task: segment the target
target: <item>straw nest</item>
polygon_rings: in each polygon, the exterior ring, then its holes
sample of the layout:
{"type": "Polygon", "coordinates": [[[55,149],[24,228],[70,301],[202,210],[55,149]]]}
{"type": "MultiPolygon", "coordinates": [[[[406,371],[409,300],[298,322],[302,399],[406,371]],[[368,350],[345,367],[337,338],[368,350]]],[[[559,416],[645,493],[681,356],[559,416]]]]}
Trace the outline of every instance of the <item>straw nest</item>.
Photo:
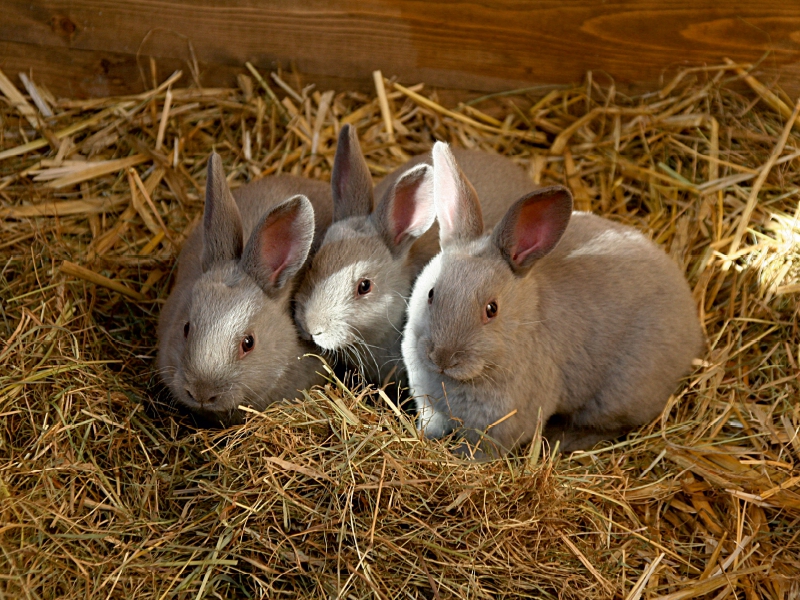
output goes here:
{"type": "Polygon", "coordinates": [[[747,66],[729,64],[682,72],[658,93],[629,98],[591,77],[580,87],[516,91],[445,109],[424,86],[404,87],[377,74],[375,94],[320,92],[289,75],[259,73],[248,64],[236,89],[176,88],[176,74],[137,97],[60,101],[28,79],[20,89],[0,76],[0,179],[2,320],[0,335],[0,598],[423,598],[519,596],[573,598],[799,598],[800,589],[800,432],[798,319],[800,127],[793,101],[749,76],[747,66]],[[211,148],[222,154],[232,186],[280,171],[328,179],[336,134],[344,122],[357,127],[373,175],[381,176],[438,139],[512,156],[540,183],[564,183],[573,190],[578,206],[645,230],[682,266],[692,285],[709,343],[708,353],[669,403],[661,418],[630,436],[572,456],[552,456],[546,445],[535,443],[516,457],[483,465],[461,462],[449,453],[447,442],[420,440],[411,421],[365,390],[351,390],[335,380],[227,431],[198,430],[170,408],[154,374],[155,323],[173,274],[174,258],[188,228],[201,215],[205,164],[211,148]]]}

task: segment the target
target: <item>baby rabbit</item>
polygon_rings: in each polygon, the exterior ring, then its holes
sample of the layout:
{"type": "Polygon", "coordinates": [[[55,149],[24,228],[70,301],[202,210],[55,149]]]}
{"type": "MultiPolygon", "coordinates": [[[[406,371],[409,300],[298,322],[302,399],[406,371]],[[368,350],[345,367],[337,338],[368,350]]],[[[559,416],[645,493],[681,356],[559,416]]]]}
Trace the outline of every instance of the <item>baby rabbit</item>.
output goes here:
{"type": "Polygon", "coordinates": [[[329,187],[321,182],[289,176],[268,177],[244,186],[231,195],[219,156],[214,152],[209,159],[203,224],[189,235],[179,257],[176,283],[161,313],[158,330],[159,343],[158,364],[160,374],[176,400],[204,420],[225,426],[241,421],[240,403],[261,409],[278,400],[295,397],[296,391],[320,382],[319,363],[313,359],[297,360],[314,347],[300,340],[290,312],[290,298],[298,272],[304,264],[315,236],[329,225],[332,210],[329,187]]]}
{"type": "MultiPolygon", "coordinates": [[[[354,129],[345,124],[340,133],[332,175],[334,219],[296,295],[296,319],[300,330],[326,352],[344,355],[349,366],[360,366],[367,379],[380,386],[395,366],[401,366],[400,341],[411,285],[422,268],[439,250],[436,228],[430,229],[435,217],[432,193],[432,171],[429,154],[416,157],[388,176],[374,189],[380,201],[373,211],[373,184],[354,129]]],[[[506,158],[478,151],[454,150],[469,177],[474,181],[483,201],[487,221],[494,224],[517,197],[535,187],[525,171],[506,158]]]]}
{"type": "Polygon", "coordinates": [[[489,234],[485,234],[478,194],[458,167],[446,143],[437,143],[433,150],[433,189],[442,251],[425,268],[414,285],[402,347],[411,390],[416,399],[421,428],[427,437],[438,438],[461,426],[465,429],[464,438],[473,445],[485,438],[477,456],[495,455],[530,441],[537,428],[539,415],[553,426],[544,432],[552,445],[558,439],[564,452],[588,447],[600,440],[613,438],[656,417],[704,345],[696,310],[687,282],[669,256],[636,230],[584,212],[572,212],[572,196],[566,188],[556,185],[523,195],[489,234]]]}

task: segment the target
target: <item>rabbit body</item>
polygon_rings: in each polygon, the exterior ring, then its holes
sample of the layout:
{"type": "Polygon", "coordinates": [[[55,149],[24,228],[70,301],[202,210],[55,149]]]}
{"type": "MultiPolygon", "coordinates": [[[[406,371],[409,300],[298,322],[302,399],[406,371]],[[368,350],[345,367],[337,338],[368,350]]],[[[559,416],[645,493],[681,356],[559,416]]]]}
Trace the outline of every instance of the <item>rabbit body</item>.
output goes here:
{"type": "Polygon", "coordinates": [[[316,232],[317,240],[329,224],[332,212],[330,190],[326,183],[290,176],[268,177],[243,186],[230,195],[218,157],[210,160],[205,222],[191,231],[179,256],[176,283],[160,314],[158,365],[160,374],[176,400],[195,414],[214,424],[227,425],[241,421],[240,403],[260,410],[277,400],[295,397],[296,392],[321,381],[318,360],[298,359],[315,348],[299,338],[290,310],[291,294],[316,232]]]}
{"type": "MultiPolygon", "coordinates": [[[[439,250],[431,187],[430,153],[415,157],[382,180],[373,192],[380,202],[373,208],[372,181],[353,129],[343,129],[339,141],[333,176],[334,219],[310,265],[296,296],[296,317],[299,328],[325,352],[343,356],[349,366],[360,368],[370,382],[381,385],[397,366],[401,369],[401,336],[411,286],[422,268],[439,250]],[[369,289],[362,294],[359,285],[368,285],[369,289]]],[[[456,155],[481,195],[486,221],[493,224],[502,217],[509,205],[521,195],[535,187],[525,171],[508,158],[479,151],[454,149],[456,155]]],[[[396,372],[393,380],[403,379],[396,372]]]]}
{"type": "MultiPolygon", "coordinates": [[[[466,235],[452,235],[418,278],[410,301],[402,348],[411,390],[417,402],[421,428],[428,437],[440,437],[462,426],[467,440],[475,444],[484,433],[498,444],[494,451],[506,451],[531,440],[541,419],[551,426],[544,432],[552,445],[558,439],[565,452],[587,447],[602,439],[612,438],[654,419],[702,349],[702,337],[695,306],[687,282],[669,256],[638,231],[589,213],[573,212],[568,190],[551,188],[541,195],[561,195],[562,237],[557,226],[543,232],[556,240],[529,264],[518,264],[526,257],[524,245],[539,242],[518,222],[527,218],[513,207],[490,235],[475,227],[466,235]]],[[[449,215],[476,209],[469,200],[449,215]]],[[[522,212],[543,204],[531,201],[518,203],[522,212]]],[[[434,155],[435,178],[443,167],[434,155]]],[[[535,218],[557,220],[546,211],[535,218]]],[[[443,200],[436,194],[437,216],[443,200]]]]}

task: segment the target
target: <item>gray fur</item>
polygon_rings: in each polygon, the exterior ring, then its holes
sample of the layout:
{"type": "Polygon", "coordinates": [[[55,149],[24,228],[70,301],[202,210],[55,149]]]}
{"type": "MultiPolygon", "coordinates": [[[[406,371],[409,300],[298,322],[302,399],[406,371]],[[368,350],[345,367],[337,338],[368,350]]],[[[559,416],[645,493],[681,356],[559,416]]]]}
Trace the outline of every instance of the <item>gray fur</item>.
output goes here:
{"type": "MultiPolygon", "coordinates": [[[[220,230],[198,227],[188,236],[178,260],[178,271],[175,285],[160,314],[158,365],[161,376],[175,399],[191,411],[222,425],[240,422],[242,415],[237,406],[244,404],[259,410],[278,400],[295,397],[298,390],[321,382],[318,360],[301,356],[315,349],[299,338],[291,314],[291,295],[315,234],[320,237],[330,223],[332,210],[330,189],[325,183],[289,176],[277,176],[263,179],[242,187],[232,195],[236,202],[225,211],[228,220],[239,221],[242,233],[249,239],[242,255],[242,239],[225,240],[217,233],[236,230],[218,214],[210,221],[220,230]],[[247,335],[254,335],[255,345],[249,353],[241,355],[242,339],[247,335]],[[222,254],[207,251],[206,236],[228,251],[222,254]],[[184,338],[184,325],[190,323],[188,337],[184,338]],[[238,245],[239,251],[232,255],[227,252],[238,245]],[[212,256],[216,258],[205,265],[205,259],[212,256]]],[[[216,208],[216,199],[230,195],[217,158],[212,155],[206,207],[216,208]]]]}
{"type": "MultiPolygon", "coordinates": [[[[488,435],[496,444],[483,443],[482,451],[491,455],[530,441],[537,428],[539,411],[552,427],[544,432],[551,443],[560,440],[565,451],[584,448],[602,439],[612,438],[655,418],[704,347],[697,312],[688,285],[676,265],[662,250],[636,230],[587,213],[574,212],[556,246],[519,271],[513,267],[515,217],[532,195],[517,202],[492,233],[464,237],[444,247],[418,277],[410,301],[402,351],[424,434],[435,439],[463,426],[464,438],[473,443],[488,435]],[[489,302],[497,303],[497,316],[487,320],[485,310],[489,302]]],[[[539,192],[568,207],[566,188],[553,188],[539,192]]],[[[469,210],[480,210],[467,198],[456,200],[469,210]]],[[[434,170],[450,168],[446,161],[434,160],[434,170]]],[[[542,218],[557,219],[562,207],[542,218]]],[[[436,197],[437,204],[454,200],[436,197]]]]}
{"type": "Polygon", "coordinates": [[[366,162],[360,148],[356,129],[345,123],[339,134],[331,179],[331,184],[334,210],[333,221],[338,221],[355,216],[367,216],[373,211],[373,189],[371,176],[366,162]]]}
{"type": "MultiPolygon", "coordinates": [[[[372,214],[363,214],[366,197],[372,198],[372,182],[360,176],[362,190],[350,192],[362,199],[359,211],[348,209],[347,216],[332,223],[296,295],[296,320],[301,331],[327,352],[343,356],[349,366],[359,366],[370,381],[381,384],[394,367],[401,367],[401,333],[412,283],[424,266],[439,250],[438,229],[435,223],[425,231],[423,227],[400,232],[392,223],[398,200],[421,202],[427,195],[427,212],[420,207],[419,223],[429,222],[432,215],[432,180],[430,168],[424,169],[420,165],[430,165],[431,154],[416,157],[386,177],[374,190],[380,201],[372,214]],[[370,294],[359,296],[356,289],[358,281],[367,278],[374,286],[370,294]]],[[[454,153],[483,200],[486,222],[493,225],[502,217],[512,202],[535,187],[525,172],[508,158],[479,151],[454,149],[454,153]]],[[[342,134],[334,163],[344,165],[347,159],[357,164],[347,172],[360,172],[363,158],[353,129],[346,135],[342,134]]],[[[334,175],[334,204],[343,200],[339,195],[334,175]]]]}
{"type": "Polygon", "coordinates": [[[207,163],[207,175],[206,198],[203,223],[205,241],[202,252],[202,262],[203,270],[207,271],[213,264],[226,260],[233,260],[242,254],[242,222],[234,199],[228,186],[220,157],[213,151],[207,163]]]}

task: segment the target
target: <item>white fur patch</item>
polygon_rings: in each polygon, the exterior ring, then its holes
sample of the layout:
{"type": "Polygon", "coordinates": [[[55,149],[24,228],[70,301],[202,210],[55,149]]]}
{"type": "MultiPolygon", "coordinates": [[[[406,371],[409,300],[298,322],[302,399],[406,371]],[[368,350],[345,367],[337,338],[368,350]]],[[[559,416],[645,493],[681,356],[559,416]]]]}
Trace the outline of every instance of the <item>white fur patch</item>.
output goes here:
{"type": "Polygon", "coordinates": [[[642,234],[636,231],[625,231],[607,230],[589,240],[581,246],[573,250],[568,254],[567,258],[572,258],[580,256],[623,255],[628,254],[632,251],[647,245],[649,241],[642,234]]]}
{"type": "Polygon", "coordinates": [[[432,380],[438,379],[426,371],[424,358],[419,354],[425,351],[420,346],[420,338],[429,333],[429,316],[428,293],[435,285],[440,275],[442,258],[441,252],[429,262],[417,279],[409,301],[408,318],[402,341],[402,354],[408,377],[410,392],[414,397],[418,412],[418,426],[427,438],[435,438],[443,436],[449,425],[449,419],[434,409],[430,396],[442,393],[440,389],[429,389],[432,380]]]}
{"type": "Polygon", "coordinates": [[[450,237],[454,232],[457,212],[459,204],[459,185],[457,179],[457,172],[451,167],[456,163],[446,143],[437,142],[432,150],[434,172],[433,177],[433,192],[436,215],[443,237],[450,237]]]}
{"type": "Polygon", "coordinates": [[[432,439],[442,437],[445,433],[449,425],[449,419],[435,410],[428,396],[417,396],[415,399],[418,411],[418,427],[423,433],[427,437],[432,439]]]}
{"type": "Polygon", "coordinates": [[[353,327],[359,328],[357,321],[361,320],[360,312],[367,308],[368,303],[362,302],[357,303],[355,286],[361,278],[369,278],[372,266],[369,261],[358,261],[330,275],[316,284],[305,306],[305,319],[308,330],[317,345],[328,350],[338,350],[353,343],[356,332],[353,327]]]}
{"type": "Polygon", "coordinates": [[[441,271],[442,257],[442,252],[433,257],[425,267],[417,278],[414,284],[409,302],[408,313],[408,322],[423,320],[428,321],[427,313],[428,309],[428,293],[430,289],[434,287],[439,277],[441,271]]]}
{"type": "Polygon", "coordinates": [[[410,385],[414,394],[426,394],[426,389],[415,389],[414,381],[421,382],[422,363],[418,355],[419,349],[419,337],[429,331],[429,317],[428,294],[430,289],[434,287],[441,271],[442,254],[440,253],[432,259],[419,275],[414,285],[408,305],[407,320],[401,345],[403,358],[409,378],[410,385]]]}
{"type": "MultiPolygon", "coordinates": [[[[235,307],[225,306],[212,307],[212,314],[218,315],[213,322],[196,324],[197,328],[194,334],[201,337],[194,340],[196,352],[193,357],[193,364],[198,374],[210,377],[219,374],[221,369],[228,365],[246,331],[247,326],[253,314],[257,309],[256,294],[249,294],[238,298],[235,307]]],[[[208,300],[213,303],[213,297],[208,300]]]]}

